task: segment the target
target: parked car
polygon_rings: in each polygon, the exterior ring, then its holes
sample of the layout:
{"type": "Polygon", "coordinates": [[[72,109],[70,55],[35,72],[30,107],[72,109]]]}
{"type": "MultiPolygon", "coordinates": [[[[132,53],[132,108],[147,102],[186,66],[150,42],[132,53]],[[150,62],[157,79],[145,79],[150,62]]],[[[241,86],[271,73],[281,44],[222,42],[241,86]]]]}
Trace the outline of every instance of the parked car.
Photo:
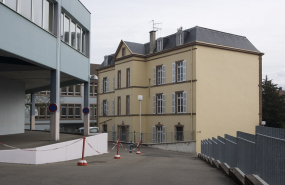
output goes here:
{"type": "MultiPolygon", "coordinates": [[[[89,132],[92,133],[98,133],[99,132],[99,128],[97,127],[90,127],[89,132]]],[[[77,133],[81,133],[82,135],[84,132],[84,127],[82,127],[78,129],[77,132],[77,133]]]]}

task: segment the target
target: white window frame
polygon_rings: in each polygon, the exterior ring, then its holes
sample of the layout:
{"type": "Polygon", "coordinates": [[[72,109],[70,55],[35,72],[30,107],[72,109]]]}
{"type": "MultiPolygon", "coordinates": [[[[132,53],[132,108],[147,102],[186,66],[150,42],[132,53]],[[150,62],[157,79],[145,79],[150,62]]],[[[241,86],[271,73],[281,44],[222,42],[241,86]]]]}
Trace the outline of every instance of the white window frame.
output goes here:
{"type": "Polygon", "coordinates": [[[157,103],[156,101],[157,112],[156,110],[157,114],[163,114],[163,99],[162,94],[158,94],[160,95],[156,95],[157,103]]]}
{"type": "Polygon", "coordinates": [[[183,106],[183,93],[181,92],[182,93],[177,93],[176,96],[176,112],[179,113],[184,113],[183,106]],[[179,112],[179,108],[180,106],[180,110],[179,112]]]}
{"type": "Polygon", "coordinates": [[[157,69],[157,85],[162,85],[163,83],[162,84],[163,76],[163,71],[162,66],[158,66],[157,69]]]}
{"type": "Polygon", "coordinates": [[[164,50],[163,49],[163,40],[161,39],[157,41],[157,52],[164,50]]]}
{"type": "Polygon", "coordinates": [[[182,62],[178,62],[176,65],[176,69],[177,67],[176,72],[177,72],[176,77],[177,77],[176,81],[178,82],[182,82],[183,80],[183,62],[181,61],[182,62]]]}

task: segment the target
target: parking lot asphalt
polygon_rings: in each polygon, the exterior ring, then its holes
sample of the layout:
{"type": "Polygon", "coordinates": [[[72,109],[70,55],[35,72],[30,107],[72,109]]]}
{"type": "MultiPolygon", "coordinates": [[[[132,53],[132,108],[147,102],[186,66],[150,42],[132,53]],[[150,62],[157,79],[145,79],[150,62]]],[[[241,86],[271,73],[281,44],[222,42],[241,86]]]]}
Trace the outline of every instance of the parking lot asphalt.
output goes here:
{"type": "MultiPolygon", "coordinates": [[[[0,163],[0,185],[7,185],[19,184],[23,185],[46,184],[50,185],[61,184],[66,184],[70,185],[74,184],[79,185],[85,184],[120,185],[146,185],[150,184],[159,185],[185,184],[190,185],[232,185],[236,183],[217,169],[212,167],[200,159],[194,154],[190,154],[161,150],[142,146],[141,150],[142,154],[137,156],[135,153],[129,153],[121,147],[119,149],[119,154],[121,155],[121,159],[114,159],[114,155],[116,154],[116,149],[107,154],[96,156],[86,157],[89,166],[77,166],[78,159],[66,162],[62,162],[50,164],[36,165],[27,165],[0,163]]],[[[110,150],[114,145],[110,142],[108,146],[110,150]]]]}

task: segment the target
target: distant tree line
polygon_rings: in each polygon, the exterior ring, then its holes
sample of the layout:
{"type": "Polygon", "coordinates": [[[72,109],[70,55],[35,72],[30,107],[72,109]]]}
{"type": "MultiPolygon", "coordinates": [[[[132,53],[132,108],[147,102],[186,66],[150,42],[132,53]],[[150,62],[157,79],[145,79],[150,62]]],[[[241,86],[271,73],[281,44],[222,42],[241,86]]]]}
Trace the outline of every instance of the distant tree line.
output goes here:
{"type": "Polygon", "coordinates": [[[274,84],[271,79],[270,81],[266,75],[266,77],[262,83],[262,120],[266,122],[266,126],[270,127],[285,128],[285,96],[280,93],[282,91],[282,87],[278,87],[278,84],[274,84]]]}

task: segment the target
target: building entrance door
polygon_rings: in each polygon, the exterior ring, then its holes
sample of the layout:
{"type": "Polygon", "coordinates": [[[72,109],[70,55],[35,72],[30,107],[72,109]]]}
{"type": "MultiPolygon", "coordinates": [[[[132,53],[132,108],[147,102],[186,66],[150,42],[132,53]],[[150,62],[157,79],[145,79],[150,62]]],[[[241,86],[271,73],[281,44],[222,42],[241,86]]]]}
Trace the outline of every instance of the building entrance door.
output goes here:
{"type": "Polygon", "coordinates": [[[163,134],[162,127],[157,127],[157,141],[158,143],[162,143],[162,136],[163,134]]]}
{"type": "Polygon", "coordinates": [[[127,142],[129,141],[128,137],[129,131],[129,126],[121,125],[122,126],[118,126],[118,132],[119,132],[118,134],[120,141],[127,142]]]}

